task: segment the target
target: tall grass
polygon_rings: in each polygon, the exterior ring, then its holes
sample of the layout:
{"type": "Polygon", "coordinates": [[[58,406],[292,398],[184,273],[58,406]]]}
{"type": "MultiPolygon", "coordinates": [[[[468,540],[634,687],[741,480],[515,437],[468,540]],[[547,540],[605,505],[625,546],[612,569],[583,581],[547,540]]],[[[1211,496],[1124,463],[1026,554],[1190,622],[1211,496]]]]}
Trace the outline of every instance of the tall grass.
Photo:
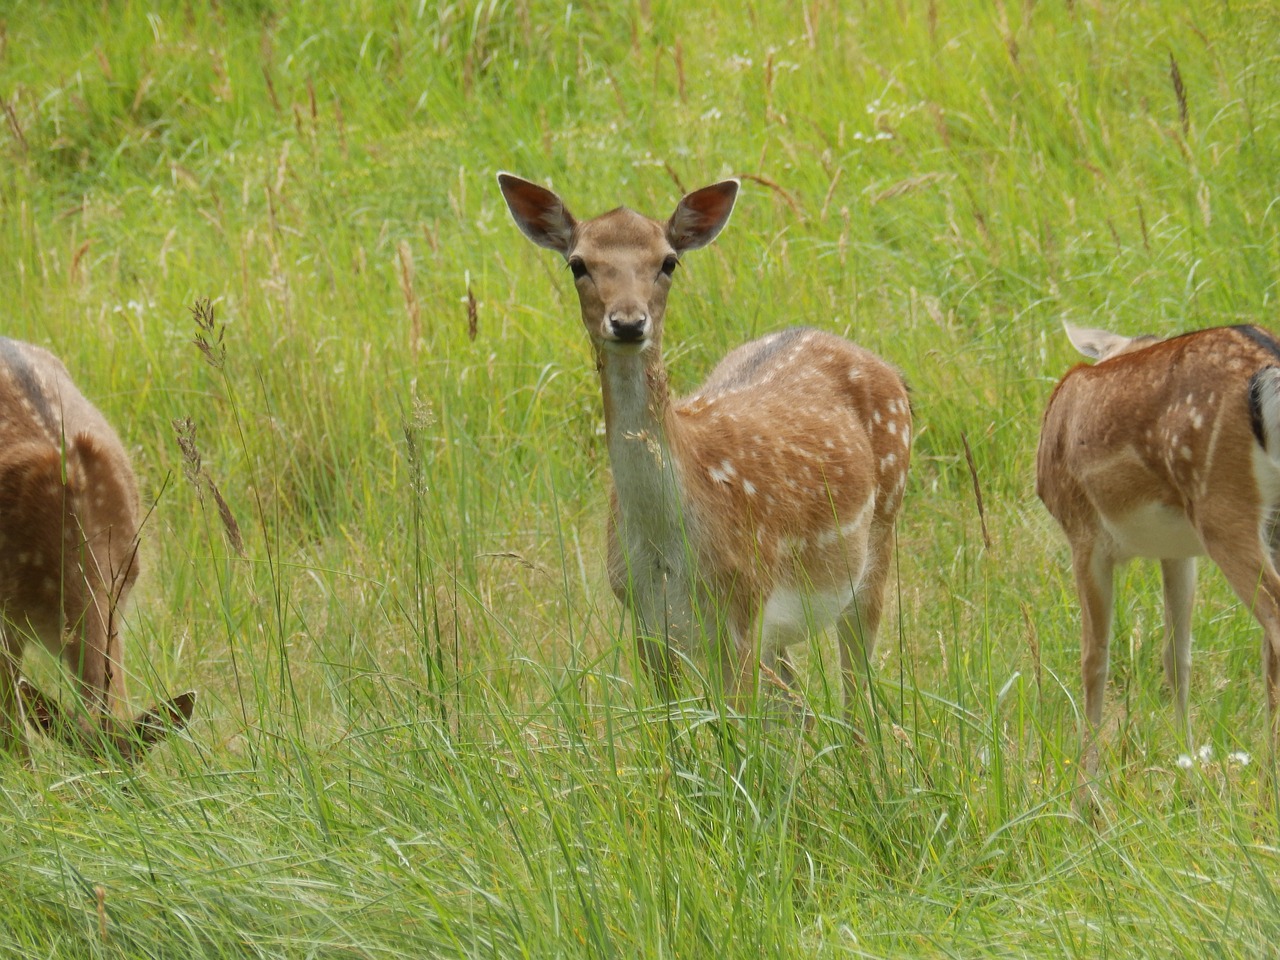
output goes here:
{"type": "MultiPolygon", "coordinates": [[[[1183,771],[1160,666],[1159,588],[1140,565],[1121,577],[1099,822],[1083,824],[1069,804],[1078,752],[1078,623],[1062,542],[1032,494],[1031,457],[1047,391],[1072,361],[1061,319],[1157,334],[1228,322],[1273,322],[1280,255],[1275,171],[1280,168],[1280,17],[1271,3],[925,3],[567,4],[542,0],[388,3],[9,3],[0,8],[0,286],[8,334],[51,346],[131,446],[149,508],[143,576],[126,621],[134,700],[192,684],[202,695],[194,727],[134,772],[102,770],[41,744],[33,774],[9,765],[0,779],[2,952],[25,956],[607,956],[1262,955],[1278,940],[1276,818],[1258,794],[1267,733],[1256,627],[1214,570],[1202,572],[1192,688],[1193,728],[1213,755],[1183,771]],[[845,332],[900,366],[912,384],[918,434],[892,589],[861,746],[834,720],[824,637],[808,657],[804,686],[819,719],[809,733],[727,721],[692,686],[678,705],[661,705],[634,666],[624,618],[602,577],[607,476],[597,388],[567,275],[511,228],[492,180],[499,168],[553,184],[583,216],[620,204],[665,216],[683,191],[734,174],[746,187],[732,225],[713,247],[689,257],[671,301],[668,360],[677,389],[689,389],[732,344],[794,322],[845,332]],[[974,500],[965,439],[984,499],[987,546],[974,500]],[[244,539],[237,550],[210,485],[216,486],[244,539]],[[209,297],[214,325],[198,328],[190,308],[209,297]],[[191,340],[222,336],[216,363],[191,340]]],[[[32,652],[26,667],[54,686],[55,665],[32,652]]]]}

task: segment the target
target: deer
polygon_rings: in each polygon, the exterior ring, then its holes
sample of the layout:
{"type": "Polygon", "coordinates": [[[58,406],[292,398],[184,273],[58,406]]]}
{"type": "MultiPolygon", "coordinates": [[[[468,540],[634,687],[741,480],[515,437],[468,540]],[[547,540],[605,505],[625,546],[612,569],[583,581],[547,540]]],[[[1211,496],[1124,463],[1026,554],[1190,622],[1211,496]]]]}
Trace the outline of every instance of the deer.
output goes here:
{"type": "Polygon", "coordinates": [[[654,220],[623,206],[579,222],[554,192],[509,173],[498,174],[499,187],[515,223],[531,242],[561,254],[571,272],[600,382],[612,483],[607,537],[607,574],[611,590],[631,615],[639,663],[665,699],[673,699],[683,662],[704,653],[708,679],[731,709],[742,711],[765,680],[795,708],[795,671],[786,649],[834,625],[838,636],[844,719],[852,725],[859,674],[866,674],[882,614],[896,519],[901,507],[910,459],[913,422],[907,387],[898,371],[869,351],[835,334],[799,326],[768,334],[730,351],[691,395],[679,399],[671,394],[662,352],[667,297],[684,254],[710,244],[727,224],[739,191],[739,180],[727,179],[684,195],[667,221],[654,220]]]}
{"type": "Polygon", "coordinates": [[[1276,516],[1280,501],[1280,340],[1260,327],[1245,325],[1200,330],[1165,339],[1148,335],[1130,337],[1066,324],[1066,335],[1079,352],[1097,362],[1075,366],[1056,385],[1044,416],[1036,460],[1036,492],[1066,535],[1081,612],[1081,665],[1085,710],[1079,786],[1091,801],[1108,670],[1115,568],[1134,557],[1160,560],[1164,594],[1164,672],[1172,694],[1178,738],[1187,747],[1191,742],[1189,711],[1191,624],[1197,556],[1209,556],[1263,629],[1262,650],[1273,745],[1280,697],[1280,581],[1276,567],[1276,516]]]}
{"type": "Polygon", "coordinates": [[[24,719],[30,719],[40,731],[98,759],[118,758],[132,763],[169,732],[188,723],[195,705],[194,691],[162,702],[126,723],[115,715],[124,698],[124,666],[118,616],[139,574],[139,498],[136,478],[122,442],[103,416],[78,390],[62,362],[44,348],[0,337],[0,554],[0,749],[31,766],[24,719]],[[60,655],[74,678],[83,707],[67,711],[19,674],[24,650],[35,642],[60,655]]]}

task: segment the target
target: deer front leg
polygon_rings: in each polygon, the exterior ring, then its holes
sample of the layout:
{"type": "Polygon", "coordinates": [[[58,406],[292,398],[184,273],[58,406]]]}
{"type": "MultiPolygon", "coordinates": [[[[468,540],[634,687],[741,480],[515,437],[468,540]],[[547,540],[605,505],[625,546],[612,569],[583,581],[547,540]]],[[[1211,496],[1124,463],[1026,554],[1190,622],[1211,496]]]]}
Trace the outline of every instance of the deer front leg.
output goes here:
{"type": "Polygon", "coordinates": [[[1098,744],[1108,672],[1109,648],[1112,624],[1114,562],[1091,544],[1073,552],[1073,570],[1081,607],[1081,667],[1085,706],[1086,727],[1083,733],[1083,748],[1078,786],[1087,789],[1087,782],[1096,773],[1098,760],[1098,744]]]}
{"type": "Polygon", "coordinates": [[[23,715],[17,687],[19,674],[17,657],[12,650],[12,642],[7,632],[0,632],[0,709],[0,751],[16,756],[27,766],[31,766],[29,750],[25,735],[23,715]]]}
{"type": "Polygon", "coordinates": [[[1165,623],[1165,647],[1163,659],[1166,677],[1174,700],[1177,729],[1184,749],[1191,750],[1192,738],[1188,708],[1190,664],[1191,621],[1196,571],[1194,558],[1162,561],[1165,623]]]}

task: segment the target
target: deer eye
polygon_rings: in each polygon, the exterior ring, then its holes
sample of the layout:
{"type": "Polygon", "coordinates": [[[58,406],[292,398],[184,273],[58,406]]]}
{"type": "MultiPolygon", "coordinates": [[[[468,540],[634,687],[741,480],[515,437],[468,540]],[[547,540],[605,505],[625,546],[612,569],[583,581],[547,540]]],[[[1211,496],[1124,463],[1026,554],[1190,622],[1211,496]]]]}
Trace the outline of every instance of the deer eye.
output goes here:
{"type": "Polygon", "coordinates": [[[679,262],[677,257],[674,255],[669,255],[665,258],[661,267],[661,273],[669,277],[673,274],[679,262]]]}
{"type": "Polygon", "coordinates": [[[587,268],[583,260],[579,257],[573,257],[568,260],[568,265],[576,282],[577,281],[589,276],[587,268]]]}

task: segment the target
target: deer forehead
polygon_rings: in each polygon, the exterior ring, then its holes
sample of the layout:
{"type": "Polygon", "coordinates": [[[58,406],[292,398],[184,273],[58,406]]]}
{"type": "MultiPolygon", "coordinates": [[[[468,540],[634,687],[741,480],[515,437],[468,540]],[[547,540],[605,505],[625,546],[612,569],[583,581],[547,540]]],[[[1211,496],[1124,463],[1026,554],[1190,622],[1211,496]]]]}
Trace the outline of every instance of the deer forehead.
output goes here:
{"type": "Polygon", "coordinates": [[[620,207],[579,226],[570,256],[579,256],[594,269],[601,265],[628,266],[652,265],[655,271],[665,258],[675,252],[667,238],[665,226],[628,208],[620,207]]]}

